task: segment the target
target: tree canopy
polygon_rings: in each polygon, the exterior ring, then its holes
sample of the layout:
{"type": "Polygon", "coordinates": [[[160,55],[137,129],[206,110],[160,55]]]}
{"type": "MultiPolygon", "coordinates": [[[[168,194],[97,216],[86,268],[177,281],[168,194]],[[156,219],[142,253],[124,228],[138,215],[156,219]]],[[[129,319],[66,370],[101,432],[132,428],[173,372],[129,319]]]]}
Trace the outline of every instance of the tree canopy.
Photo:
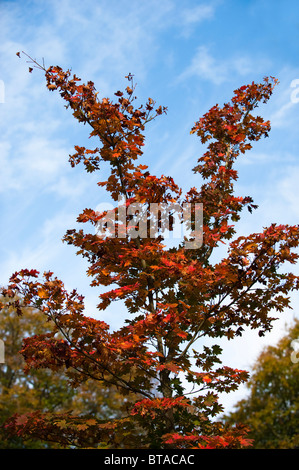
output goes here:
{"type": "Polygon", "coordinates": [[[236,404],[233,411],[226,416],[226,421],[231,423],[241,422],[249,426],[254,448],[277,449],[290,449],[299,447],[299,403],[298,399],[299,381],[299,355],[298,351],[299,331],[299,320],[297,319],[289,328],[285,336],[280,340],[276,346],[267,346],[259,356],[252,369],[252,373],[247,385],[249,392],[247,397],[236,404]]]}
{"type": "Polygon", "coordinates": [[[22,415],[36,411],[47,413],[69,413],[73,412],[77,414],[100,419],[110,419],[122,416],[125,412],[127,404],[116,390],[104,386],[89,380],[76,390],[69,386],[68,379],[63,370],[52,371],[44,368],[25,370],[25,362],[20,352],[23,340],[34,335],[49,334],[53,328],[52,322],[45,322],[44,315],[38,310],[27,307],[22,310],[22,315],[18,316],[14,308],[10,306],[5,298],[0,298],[4,307],[1,312],[0,321],[1,338],[4,342],[5,348],[5,361],[0,367],[0,448],[55,448],[60,447],[58,442],[42,441],[36,436],[27,435],[22,437],[17,434],[8,436],[4,424],[14,414],[22,415]]]}
{"type": "Polygon", "coordinates": [[[12,418],[5,426],[8,433],[39,435],[44,440],[56,440],[63,445],[117,448],[237,448],[250,445],[244,426],[227,427],[214,418],[223,410],[218,401],[218,393],[232,391],[248,379],[248,372],[223,365],[220,358],[221,350],[218,345],[206,346],[205,339],[226,337],[231,339],[242,334],[245,327],[257,329],[261,336],[272,329],[273,311],[281,312],[290,305],[290,292],[299,286],[298,277],[291,272],[281,272],[284,262],[295,264],[298,258],[299,226],[272,224],[260,233],[236,237],[235,225],[246,207],[250,213],[257,207],[250,196],[235,195],[234,184],[238,176],[234,166],[236,159],[251,149],[254,142],[269,135],[270,123],[254,113],[260,103],[267,103],[277,82],[274,77],[265,77],[261,84],[253,82],[235,90],[232,99],[221,107],[217,104],[195,123],[191,131],[208,148],[195,164],[193,171],[203,182],[200,189],[193,187],[185,194],[170,176],[151,174],[148,166],[138,162],[142,158],[145,139],[145,128],[150,122],[166,112],[166,108],[155,104],[151,98],[143,105],[136,104],[134,77],[128,74],[128,85],[124,91],[116,91],[113,98],[100,97],[93,82],[82,83],[76,75],[57,66],[46,68],[32,59],[30,73],[36,67],[44,71],[48,90],[59,93],[76,120],[89,126],[92,140],[98,139],[99,147],[89,149],[76,145],[74,154],[69,158],[72,167],[82,163],[87,172],[100,172],[103,165],[109,168],[108,180],[98,182],[118,205],[115,210],[100,212],[87,208],[78,216],[78,222],[92,227],[91,232],[73,229],[67,231],[63,241],[76,247],[89,264],[87,272],[93,287],[111,287],[99,296],[98,312],[108,308],[111,303],[121,299],[128,311],[128,318],[118,331],[111,331],[108,323],[85,314],[83,296],[75,290],[68,292],[63,282],[51,272],[40,273],[27,267],[13,274],[3,293],[21,316],[24,306],[31,306],[43,312],[46,319],[53,322],[53,332],[24,339],[22,351],[27,369],[44,368],[56,371],[62,368],[75,388],[89,379],[117,388],[122,395],[143,397],[133,404],[125,417],[102,420],[64,414],[38,412],[12,418]],[[165,244],[165,227],[172,231],[177,214],[181,224],[185,223],[184,238],[176,247],[167,248],[165,244]],[[212,263],[212,255],[223,243],[227,248],[227,256],[217,263],[212,263]],[[161,213],[151,211],[151,204],[156,204],[161,213]],[[170,206],[172,211],[168,220],[164,213],[170,206]],[[199,338],[202,345],[199,350],[194,347],[199,338]],[[190,208],[191,217],[182,217],[190,208]],[[190,384],[191,391],[186,389],[186,382],[190,384]],[[13,299],[20,294],[22,301],[13,299]]]}

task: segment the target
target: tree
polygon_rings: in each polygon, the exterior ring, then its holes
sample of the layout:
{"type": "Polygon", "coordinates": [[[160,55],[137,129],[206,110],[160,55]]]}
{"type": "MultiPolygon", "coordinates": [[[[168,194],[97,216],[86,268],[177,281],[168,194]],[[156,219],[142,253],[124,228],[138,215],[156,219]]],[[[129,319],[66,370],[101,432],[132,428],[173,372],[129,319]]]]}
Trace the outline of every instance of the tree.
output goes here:
{"type": "MultiPolygon", "coordinates": [[[[4,343],[5,347],[5,361],[0,367],[0,418],[1,424],[14,413],[22,414],[33,409],[41,409],[49,411],[60,411],[64,408],[67,409],[71,402],[74,394],[72,389],[67,386],[67,378],[61,373],[50,375],[48,370],[31,370],[28,376],[23,372],[24,360],[18,351],[22,348],[22,341],[23,337],[44,333],[46,332],[46,326],[41,312],[30,309],[24,309],[22,316],[18,318],[13,308],[8,306],[6,301],[2,298],[2,302],[5,306],[2,310],[0,319],[1,333],[1,339],[4,343]]],[[[33,442],[29,440],[25,441],[17,436],[14,436],[7,440],[5,430],[1,427],[1,448],[36,447],[43,447],[48,445],[37,440],[33,442]]]]}
{"type": "Polygon", "coordinates": [[[8,418],[14,413],[20,415],[37,410],[45,412],[58,413],[75,411],[89,417],[94,416],[100,419],[109,419],[122,416],[123,399],[116,391],[89,380],[76,391],[69,386],[67,377],[62,370],[52,371],[45,369],[31,369],[25,373],[24,371],[25,361],[19,352],[22,348],[23,339],[34,335],[47,334],[51,332],[51,322],[45,323],[43,314],[39,311],[28,307],[23,309],[22,316],[18,316],[13,308],[8,306],[7,299],[1,298],[2,303],[6,306],[2,309],[0,320],[1,338],[5,346],[5,362],[0,365],[0,448],[40,448],[59,447],[58,443],[40,441],[37,437],[33,439],[29,436],[8,436],[3,425],[8,418]]]}
{"type": "MultiPolygon", "coordinates": [[[[242,427],[227,428],[214,419],[223,408],[218,402],[218,393],[234,390],[248,379],[248,372],[221,365],[220,347],[203,345],[202,351],[193,348],[198,339],[226,337],[230,339],[242,334],[245,327],[258,329],[260,336],[271,330],[274,310],[279,312],[290,305],[289,292],[299,287],[297,275],[279,271],[284,262],[295,263],[298,257],[294,250],[298,245],[299,227],[273,224],[259,233],[235,238],[235,225],[245,207],[251,212],[256,207],[251,197],[234,196],[234,184],[238,172],[233,168],[236,158],[252,147],[252,142],[269,135],[270,122],[252,114],[258,105],[269,100],[277,80],[268,76],[259,84],[253,82],[234,91],[233,99],[222,107],[214,106],[191,129],[208,148],[192,171],[202,176],[203,184],[199,190],[193,187],[184,195],[170,176],[152,176],[147,165],[139,164],[145,139],[144,132],[147,124],[167,110],[149,98],[145,105],[135,106],[135,86],[132,74],[127,76],[129,84],[124,92],[116,91],[114,99],[99,98],[93,82],[82,84],[79,78],[58,66],[46,68],[30,58],[32,65],[44,71],[49,91],[58,91],[76,120],[91,127],[90,137],[99,139],[100,146],[92,149],[76,146],[74,155],[70,156],[71,166],[83,163],[87,172],[98,171],[103,164],[108,166],[110,174],[106,181],[99,181],[98,185],[105,188],[118,205],[114,211],[100,213],[86,208],[78,217],[79,222],[94,226],[92,233],[72,229],[67,231],[63,241],[78,248],[78,253],[87,259],[90,265],[87,272],[93,286],[116,287],[99,295],[99,310],[107,309],[112,302],[122,299],[130,316],[119,330],[111,332],[107,323],[84,315],[84,298],[77,291],[67,292],[62,281],[56,278],[52,272],[45,272],[42,278],[36,270],[26,268],[13,274],[3,294],[9,298],[21,293],[23,302],[12,302],[21,315],[23,306],[31,305],[42,311],[55,325],[54,333],[26,339],[22,351],[28,368],[46,367],[55,370],[63,367],[75,388],[88,377],[116,387],[124,396],[134,394],[141,396],[124,418],[104,421],[81,419],[62,415],[34,413],[23,418],[13,417],[6,427],[8,433],[36,433],[45,439],[56,439],[62,444],[71,440],[75,446],[95,446],[139,448],[194,448],[242,447],[250,444],[242,427]],[[186,225],[183,241],[176,247],[168,248],[164,245],[166,224],[165,207],[181,207],[181,223],[186,225]],[[221,243],[227,244],[228,256],[217,263],[212,263],[212,255],[221,243]],[[199,207],[203,207],[201,244],[196,215],[199,207]],[[161,217],[151,210],[151,204],[160,204],[161,217]],[[140,428],[137,441],[131,433],[140,428]],[[192,385],[191,393],[185,386],[186,381],[192,385]],[[182,217],[191,208],[191,217],[182,217]],[[152,235],[151,226],[159,229],[152,235]],[[56,338],[59,332],[64,339],[56,338]]],[[[168,228],[174,231],[174,219],[178,212],[172,209],[168,228]]]]}
{"type": "Polygon", "coordinates": [[[284,449],[299,448],[299,408],[298,399],[299,379],[298,352],[295,347],[299,337],[299,322],[298,318],[289,329],[286,335],[280,340],[276,346],[269,346],[264,349],[253,366],[253,372],[247,385],[249,390],[248,396],[236,404],[233,411],[225,417],[226,421],[231,424],[240,421],[250,427],[250,436],[254,442],[254,448],[261,449],[284,449]]]}

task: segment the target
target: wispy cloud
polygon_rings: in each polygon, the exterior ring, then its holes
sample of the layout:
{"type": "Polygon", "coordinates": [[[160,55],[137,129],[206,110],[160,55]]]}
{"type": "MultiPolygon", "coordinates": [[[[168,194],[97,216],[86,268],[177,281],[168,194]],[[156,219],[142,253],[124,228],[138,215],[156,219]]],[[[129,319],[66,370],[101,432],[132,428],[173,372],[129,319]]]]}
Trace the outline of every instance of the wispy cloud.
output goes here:
{"type": "Polygon", "coordinates": [[[295,121],[299,123],[299,96],[298,92],[299,88],[299,68],[288,68],[283,69],[278,75],[279,83],[274,98],[274,105],[271,110],[270,120],[271,120],[272,127],[287,128],[291,130],[295,121]]]}
{"type": "Polygon", "coordinates": [[[179,18],[179,27],[181,31],[181,35],[184,37],[189,37],[197,26],[202,22],[210,20],[214,17],[216,8],[214,3],[210,2],[211,3],[203,3],[195,6],[183,8],[179,18]]]}
{"type": "Polygon", "coordinates": [[[208,46],[202,45],[197,48],[189,66],[182,73],[179,77],[179,81],[195,77],[212,82],[214,84],[219,85],[234,78],[236,74],[240,76],[245,76],[255,70],[255,71],[265,69],[266,65],[264,59],[263,61],[254,60],[249,57],[244,57],[240,55],[233,56],[228,56],[228,58],[219,60],[210,53],[208,46]]]}
{"type": "MultiPolygon", "coordinates": [[[[298,192],[299,170],[299,164],[292,164],[294,165],[287,164],[280,173],[282,173],[276,185],[275,189],[277,194],[276,199],[280,203],[277,209],[277,213],[280,208],[280,217],[283,218],[287,216],[289,218],[288,222],[291,223],[295,220],[298,221],[299,217],[299,196],[298,192]],[[287,209],[287,215],[286,212],[286,207],[287,209]]],[[[269,204],[270,206],[271,197],[269,194],[269,204]]],[[[298,157],[297,160],[298,163],[298,157]]]]}
{"type": "Polygon", "coordinates": [[[187,8],[183,10],[182,17],[182,23],[186,25],[189,25],[201,22],[214,16],[215,8],[213,5],[209,4],[201,4],[192,8],[187,8]]]}
{"type": "Polygon", "coordinates": [[[67,148],[59,141],[52,142],[44,138],[36,136],[27,141],[23,138],[12,142],[6,141],[0,144],[0,158],[1,164],[0,187],[0,192],[5,192],[10,190],[31,192],[38,192],[47,185],[54,182],[62,170],[66,170],[66,162],[67,148]],[[11,155],[15,155],[12,161],[11,155]]]}

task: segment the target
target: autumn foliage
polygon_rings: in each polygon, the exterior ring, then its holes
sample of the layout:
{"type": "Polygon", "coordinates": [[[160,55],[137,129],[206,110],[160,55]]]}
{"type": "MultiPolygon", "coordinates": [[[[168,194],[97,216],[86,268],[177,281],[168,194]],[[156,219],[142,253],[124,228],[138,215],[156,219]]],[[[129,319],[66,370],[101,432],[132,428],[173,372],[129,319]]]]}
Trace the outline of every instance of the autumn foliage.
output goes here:
{"type": "Polygon", "coordinates": [[[23,306],[39,309],[55,325],[52,333],[25,338],[21,352],[29,368],[64,369],[73,388],[91,378],[117,389],[123,396],[135,394],[141,397],[121,419],[100,420],[68,414],[44,414],[36,412],[22,416],[13,416],[6,424],[7,433],[33,436],[56,441],[67,446],[110,448],[238,448],[250,445],[243,426],[228,428],[214,419],[223,408],[218,402],[218,393],[232,391],[248,379],[248,372],[223,366],[220,359],[221,349],[217,344],[210,346],[204,345],[204,339],[241,336],[245,327],[256,328],[261,336],[272,328],[272,311],[281,311],[290,305],[289,293],[299,287],[298,276],[280,270],[284,262],[295,263],[298,256],[294,251],[299,242],[299,227],[273,224],[259,233],[235,238],[235,225],[245,207],[250,212],[257,207],[250,198],[234,195],[234,183],[238,176],[234,166],[235,160],[251,148],[254,141],[269,135],[270,123],[252,114],[258,105],[269,100],[277,80],[271,77],[259,84],[253,83],[235,90],[232,100],[222,107],[214,106],[191,129],[208,148],[192,170],[203,180],[200,189],[193,187],[185,195],[170,176],[153,176],[147,166],[139,162],[143,154],[145,126],[167,110],[149,99],[144,106],[135,106],[135,88],[132,75],[127,76],[129,85],[124,92],[116,91],[114,99],[99,97],[93,82],[82,84],[78,77],[56,66],[46,69],[39,65],[44,72],[48,89],[59,93],[78,121],[91,127],[90,137],[97,138],[100,146],[92,149],[75,146],[75,153],[69,158],[72,167],[82,163],[87,172],[99,171],[104,164],[111,168],[108,179],[97,184],[105,188],[115,202],[123,199],[125,206],[142,203],[150,222],[149,203],[203,205],[203,244],[195,249],[186,249],[186,239],[176,247],[166,248],[163,235],[142,237],[132,235],[132,216],[126,215],[126,225],[116,224],[117,237],[100,237],[96,231],[98,224],[107,214],[86,208],[78,217],[79,222],[93,227],[90,233],[83,230],[68,230],[64,238],[65,242],[76,247],[89,264],[88,273],[92,286],[113,287],[99,295],[99,311],[108,308],[111,303],[121,299],[130,314],[118,331],[111,331],[107,323],[85,315],[83,297],[75,291],[67,292],[62,281],[48,271],[42,275],[32,268],[14,273],[3,292],[21,315],[23,306]],[[227,244],[227,257],[216,263],[211,262],[212,254],[221,244],[227,244]],[[196,341],[200,339],[203,346],[196,348],[196,341]],[[186,383],[190,384],[191,393],[186,390],[186,383]]]}

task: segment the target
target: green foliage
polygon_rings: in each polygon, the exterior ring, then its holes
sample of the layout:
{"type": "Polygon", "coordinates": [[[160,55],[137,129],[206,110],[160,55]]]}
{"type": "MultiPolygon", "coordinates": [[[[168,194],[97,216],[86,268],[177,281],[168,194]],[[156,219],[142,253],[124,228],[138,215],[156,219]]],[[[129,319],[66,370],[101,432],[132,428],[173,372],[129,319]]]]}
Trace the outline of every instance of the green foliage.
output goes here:
{"type": "Polygon", "coordinates": [[[18,316],[14,308],[7,305],[7,300],[1,297],[1,302],[6,306],[1,310],[0,323],[1,338],[4,342],[5,348],[5,363],[0,364],[0,448],[58,448],[60,444],[31,439],[27,435],[25,439],[20,436],[11,436],[7,439],[7,434],[3,425],[9,417],[17,413],[23,415],[27,413],[39,410],[45,412],[58,413],[71,412],[75,409],[75,414],[81,413],[88,416],[93,416],[99,419],[105,419],[122,416],[123,412],[121,408],[124,402],[116,391],[90,381],[86,381],[76,390],[69,385],[69,380],[61,369],[54,372],[48,369],[31,369],[25,373],[25,362],[20,352],[24,338],[51,332],[51,323],[46,321],[41,312],[31,308],[24,308],[22,316],[18,316]]]}
{"type": "Polygon", "coordinates": [[[226,417],[226,421],[231,424],[241,422],[249,426],[251,430],[250,436],[254,441],[253,447],[259,449],[290,449],[299,447],[299,402],[298,398],[299,382],[299,362],[297,358],[298,354],[294,348],[295,342],[299,340],[299,321],[298,318],[289,329],[286,335],[280,340],[276,346],[269,346],[262,351],[253,368],[253,373],[250,380],[247,384],[249,391],[248,397],[237,403],[233,412],[226,417]]]}

